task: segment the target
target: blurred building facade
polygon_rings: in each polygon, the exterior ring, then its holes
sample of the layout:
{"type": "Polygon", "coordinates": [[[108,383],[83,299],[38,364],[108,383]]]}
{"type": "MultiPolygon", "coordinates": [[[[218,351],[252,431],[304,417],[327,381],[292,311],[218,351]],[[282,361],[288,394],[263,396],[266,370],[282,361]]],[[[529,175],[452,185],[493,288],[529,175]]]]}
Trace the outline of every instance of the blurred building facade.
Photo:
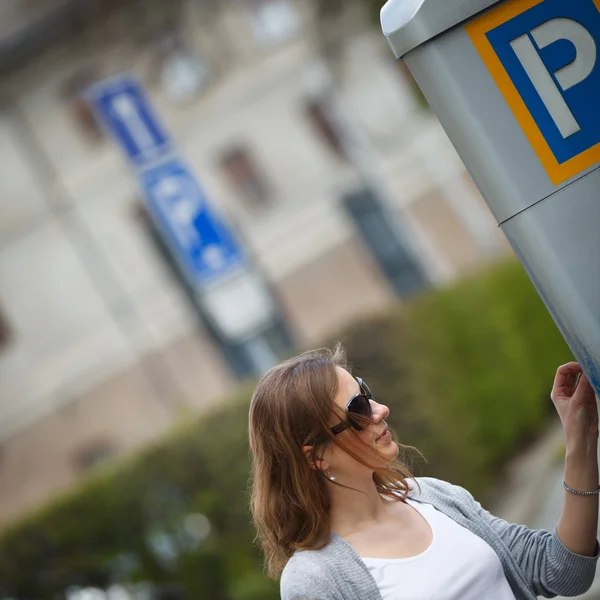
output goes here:
{"type": "MultiPolygon", "coordinates": [[[[63,13],[60,37],[5,68],[0,85],[0,483],[0,521],[18,514],[51,493],[69,486],[93,466],[157,436],[188,409],[203,410],[231,394],[237,382],[230,364],[191,304],[153,232],[135,180],[118,151],[99,126],[81,92],[94,81],[126,70],[134,73],[145,86],[183,154],[193,166],[212,203],[241,234],[257,264],[274,289],[297,347],[312,347],[354,319],[380,311],[397,301],[404,280],[413,267],[425,273],[423,285],[441,285],[508,250],[502,237],[437,121],[422,105],[410,78],[393,59],[380,34],[369,27],[359,7],[350,3],[341,11],[317,12],[318,3],[288,0],[165,3],[152,1],[90,2],[76,14],[76,2],[54,2],[63,13]],[[365,142],[362,149],[378,188],[403,226],[408,265],[386,264],[386,233],[363,199],[370,192],[342,133],[349,126],[365,142]],[[336,84],[336,102],[327,104],[323,74],[336,84]],[[331,108],[343,110],[346,120],[337,120],[331,108]]],[[[33,44],[46,33],[40,18],[28,23],[22,11],[37,15],[36,2],[13,2],[14,19],[4,18],[6,46],[18,57],[18,34],[33,44]]]]}

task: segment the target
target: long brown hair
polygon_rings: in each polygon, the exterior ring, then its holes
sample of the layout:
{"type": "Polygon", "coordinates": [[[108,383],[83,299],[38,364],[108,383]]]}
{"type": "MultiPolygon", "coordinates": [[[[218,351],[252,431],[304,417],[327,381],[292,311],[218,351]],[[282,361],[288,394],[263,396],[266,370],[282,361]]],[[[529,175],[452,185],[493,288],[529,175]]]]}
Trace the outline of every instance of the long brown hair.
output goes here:
{"type": "MultiPolygon", "coordinates": [[[[413,477],[408,469],[398,458],[384,467],[370,465],[344,445],[339,438],[357,434],[352,428],[340,436],[331,434],[329,422],[333,412],[344,419],[345,415],[334,401],[338,386],[337,366],[349,370],[344,350],[339,344],[334,350],[322,349],[303,353],[271,369],[260,381],[251,400],[249,416],[249,440],[253,460],[250,484],[250,505],[253,523],[257,531],[256,539],[264,552],[266,571],[271,578],[277,579],[289,559],[296,550],[320,549],[328,543],[331,532],[329,514],[330,504],[325,475],[319,470],[311,469],[301,447],[314,444],[314,454],[324,447],[315,440],[323,437],[341,447],[360,463],[374,469],[373,479],[379,493],[397,501],[405,497],[409,489],[406,479],[413,477]]],[[[382,464],[380,454],[372,447],[365,445],[366,449],[379,459],[378,464],[382,464]]],[[[402,450],[409,448],[398,444],[402,450]]]]}

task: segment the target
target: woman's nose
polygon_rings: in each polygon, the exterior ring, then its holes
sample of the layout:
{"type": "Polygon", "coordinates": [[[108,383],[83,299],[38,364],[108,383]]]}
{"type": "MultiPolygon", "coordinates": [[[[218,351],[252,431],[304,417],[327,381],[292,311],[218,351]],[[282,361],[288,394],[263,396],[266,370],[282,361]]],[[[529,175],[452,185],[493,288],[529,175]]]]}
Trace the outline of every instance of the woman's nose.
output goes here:
{"type": "Polygon", "coordinates": [[[390,412],[389,408],[385,404],[380,404],[373,400],[371,400],[372,408],[373,421],[379,422],[385,419],[389,416],[390,412]]]}

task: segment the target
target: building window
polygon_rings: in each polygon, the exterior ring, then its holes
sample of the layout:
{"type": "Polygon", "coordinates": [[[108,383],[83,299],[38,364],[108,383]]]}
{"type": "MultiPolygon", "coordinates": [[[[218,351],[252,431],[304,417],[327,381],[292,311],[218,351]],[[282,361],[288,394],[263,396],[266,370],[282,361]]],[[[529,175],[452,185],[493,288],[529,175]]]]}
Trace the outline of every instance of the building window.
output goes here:
{"type": "Polygon", "coordinates": [[[283,43],[297,36],[301,29],[301,19],[296,9],[289,0],[255,0],[254,4],[251,8],[251,22],[254,39],[266,47],[283,43]]]}
{"type": "Polygon", "coordinates": [[[247,148],[241,147],[236,147],[223,154],[220,163],[225,175],[235,192],[249,205],[253,208],[259,208],[268,204],[271,199],[271,189],[264,176],[258,167],[254,156],[247,148]]]}
{"type": "Polygon", "coordinates": [[[107,462],[115,456],[116,450],[112,443],[106,441],[100,441],[89,445],[79,452],[76,457],[76,467],[79,472],[84,473],[101,465],[107,462]]]}
{"type": "Polygon", "coordinates": [[[165,34],[159,40],[157,44],[157,68],[162,88],[170,100],[177,103],[183,103],[191,101],[207,86],[210,76],[208,65],[201,55],[179,36],[174,34],[169,35],[165,34]]]}
{"type": "Polygon", "coordinates": [[[8,322],[2,312],[0,310],[0,352],[9,344],[11,337],[11,331],[8,322]]]}
{"type": "Polygon", "coordinates": [[[320,139],[337,158],[345,159],[345,155],[342,142],[330,115],[328,114],[323,100],[317,99],[311,99],[306,104],[305,112],[312,128],[320,139]]]}
{"type": "MultiPolygon", "coordinates": [[[[317,0],[315,4],[317,17],[320,19],[337,19],[341,17],[347,6],[343,0],[317,0]]],[[[379,9],[377,9],[377,16],[379,16],[379,9]]]]}
{"type": "Polygon", "coordinates": [[[406,237],[404,231],[390,222],[390,216],[383,208],[371,189],[363,189],[348,194],[343,197],[343,206],[353,221],[357,230],[365,244],[396,291],[402,298],[408,298],[425,289],[429,286],[429,279],[418,256],[416,249],[406,237]]]}
{"type": "Polygon", "coordinates": [[[85,96],[87,89],[96,79],[95,75],[88,71],[82,71],[77,73],[65,82],[62,92],[64,101],[67,103],[67,108],[77,128],[88,141],[95,143],[99,142],[104,138],[103,131],[91,105],[85,96]]]}

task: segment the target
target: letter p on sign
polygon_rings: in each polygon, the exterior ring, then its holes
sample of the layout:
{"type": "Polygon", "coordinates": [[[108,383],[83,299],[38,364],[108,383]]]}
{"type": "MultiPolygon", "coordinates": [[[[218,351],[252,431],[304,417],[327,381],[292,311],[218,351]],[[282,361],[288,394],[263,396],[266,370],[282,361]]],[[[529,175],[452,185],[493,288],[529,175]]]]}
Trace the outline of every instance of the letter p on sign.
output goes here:
{"type": "Polygon", "coordinates": [[[598,55],[600,44],[600,0],[509,0],[468,24],[466,30],[553,183],[557,185],[600,161],[600,61],[598,55]]]}

